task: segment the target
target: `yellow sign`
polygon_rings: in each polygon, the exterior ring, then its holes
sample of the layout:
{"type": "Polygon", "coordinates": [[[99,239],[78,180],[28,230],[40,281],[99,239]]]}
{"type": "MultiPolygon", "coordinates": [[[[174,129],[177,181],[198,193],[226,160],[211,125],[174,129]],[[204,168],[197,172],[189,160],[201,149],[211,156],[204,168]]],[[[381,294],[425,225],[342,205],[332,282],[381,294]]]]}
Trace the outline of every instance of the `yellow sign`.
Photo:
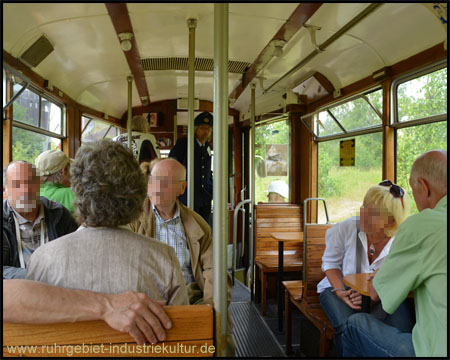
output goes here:
{"type": "Polygon", "coordinates": [[[340,141],[340,166],[355,166],[355,139],[351,139],[351,140],[340,141]]]}

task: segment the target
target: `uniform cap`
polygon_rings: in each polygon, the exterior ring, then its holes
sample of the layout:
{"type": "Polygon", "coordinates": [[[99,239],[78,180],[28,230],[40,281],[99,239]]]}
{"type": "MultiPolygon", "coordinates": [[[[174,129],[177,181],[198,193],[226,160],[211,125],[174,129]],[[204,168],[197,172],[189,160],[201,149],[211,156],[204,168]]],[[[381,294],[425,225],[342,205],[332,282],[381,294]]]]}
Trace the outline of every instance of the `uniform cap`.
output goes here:
{"type": "Polygon", "coordinates": [[[197,116],[194,120],[194,125],[197,126],[205,124],[210,126],[213,127],[213,116],[211,113],[207,112],[203,112],[197,116]]]}
{"type": "Polygon", "coordinates": [[[60,150],[56,149],[51,150],[47,150],[42,153],[36,158],[35,163],[36,167],[40,174],[45,176],[53,174],[59,171],[65,167],[68,163],[72,161],[72,160],[68,158],[66,154],[60,150]]]}
{"type": "Polygon", "coordinates": [[[281,180],[277,180],[270,183],[269,187],[267,192],[273,192],[278,194],[285,198],[288,198],[289,193],[288,195],[289,190],[288,186],[285,182],[281,180]]]}

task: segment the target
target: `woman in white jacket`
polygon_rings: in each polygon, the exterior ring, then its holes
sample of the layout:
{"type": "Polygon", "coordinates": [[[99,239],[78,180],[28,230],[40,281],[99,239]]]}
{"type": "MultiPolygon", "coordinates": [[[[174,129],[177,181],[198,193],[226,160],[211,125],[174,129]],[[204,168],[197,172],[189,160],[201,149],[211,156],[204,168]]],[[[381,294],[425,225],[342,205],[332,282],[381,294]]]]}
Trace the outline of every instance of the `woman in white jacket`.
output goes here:
{"type": "MultiPolygon", "coordinates": [[[[344,285],[343,277],[349,274],[374,272],[381,267],[393,241],[399,225],[404,221],[409,214],[410,206],[409,198],[402,188],[386,179],[378,185],[370,187],[365,196],[359,217],[353,217],[337,224],[328,230],[326,234],[326,247],[322,259],[322,269],[327,276],[317,285],[317,290],[320,295],[320,303],[334,329],[336,351],[341,355],[341,334],[345,328],[348,317],[357,311],[361,311],[362,295],[344,285]]],[[[406,332],[411,331],[413,325],[408,304],[404,303],[393,315],[385,314],[379,304],[372,304],[371,314],[391,325],[400,328],[406,332]]]]}

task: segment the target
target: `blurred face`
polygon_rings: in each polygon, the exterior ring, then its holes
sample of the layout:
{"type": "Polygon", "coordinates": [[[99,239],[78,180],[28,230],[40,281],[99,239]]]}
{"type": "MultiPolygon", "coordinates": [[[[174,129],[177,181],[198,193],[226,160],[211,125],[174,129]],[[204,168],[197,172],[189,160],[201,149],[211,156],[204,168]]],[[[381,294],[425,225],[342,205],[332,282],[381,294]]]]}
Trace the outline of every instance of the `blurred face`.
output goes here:
{"type": "Polygon", "coordinates": [[[283,202],[285,201],[283,197],[277,193],[273,192],[269,192],[268,196],[267,194],[268,200],[268,202],[283,202]]]}
{"type": "Polygon", "coordinates": [[[360,210],[360,222],[361,230],[367,233],[380,235],[384,234],[384,230],[392,226],[393,222],[392,216],[390,216],[385,212],[370,204],[363,203],[360,210]]]}
{"type": "Polygon", "coordinates": [[[153,169],[148,184],[148,195],[151,201],[155,206],[168,207],[172,207],[177,199],[177,197],[184,193],[186,186],[186,182],[184,178],[182,178],[182,173],[173,169],[172,165],[162,162],[156,164],[153,169]]]}
{"type": "Polygon", "coordinates": [[[212,130],[211,126],[204,124],[202,125],[200,125],[195,128],[195,135],[198,140],[203,144],[208,140],[211,135],[212,131],[212,130]]]}
{"type": "Polygon", "coordinates": [[[40,187],[42,183],[42,178],[36,175],[36,173],[33,169],[33,165],[21,163],[17,163],[8,167],[7,174],[7,185],[6,192],[7,198],[11,206],[19,213],[29,213],[36,209],[40,204],[39,198],[40,192],[40,187]]]}

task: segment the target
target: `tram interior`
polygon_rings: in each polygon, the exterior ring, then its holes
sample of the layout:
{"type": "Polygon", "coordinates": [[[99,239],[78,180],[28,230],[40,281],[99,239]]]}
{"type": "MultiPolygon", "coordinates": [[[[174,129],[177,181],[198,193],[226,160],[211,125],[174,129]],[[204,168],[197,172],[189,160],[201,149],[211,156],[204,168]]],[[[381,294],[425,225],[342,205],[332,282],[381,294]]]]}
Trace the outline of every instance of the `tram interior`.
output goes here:
{"type": "MultiPolygon", "coordinates": [[[[289,225],[276,231],[297,231],[299,241],[303,241],[304,213],[308,223],[336,223],[359,213],[362,197],[369,185],[387,178],[393,179],[410,192],[407,176],[414,157],[434,147],[447,149],[447,3],[231,3],[227,5],[227,43],[215,44],[215,5],[211,3],[20,3],[3,2],[3,166],[15,160],[34,161],[41,151],[57,148],[73,159],[83,143],[112,138],[127,131],[128,122],[133,114],[148,117],[151,134],[155,135],[162,157],[167,157],[177,140],[188,134],[189,122],[203,111],[214,113],[218,80],[216,75],[219,49],[227,48],[228,74],[220,86],[227,93],[226,116],[214,114],[214,120],[228,123],[228,133],[221,134],[227,142],[227,163],[221,164],[227,175],[221,190],[227,192],[227,204],[213,198],[213,208],[219,204],[227,208],[228,226],[221,241],[227,244],[227,271],[235,280],[229,311],[233,317],[237,357],[323,356],[319,349],[321,331],[300,311],[291,305],[292,323],[292,350],[286,347],[285,308],[280,329],[277,262],[263,284],[258,285],[259,267],[255,265],[257,222],[254,209],[268,202],[268,188],[273,181],[282,181],[289,188],[284,202],[297,206],[299,225],[289,225]],[[339,142],[356,138],[356,153],[350,166],[340,166],[339,142]],[[188,19],[195,19],[194,53],[190,53],[188,19]],[[193,55],[194,93],[190,93],[189,58],[193,55]],[[267,287],[266,312],[262,316],[261,286],[267,287]],[[319,202],[303,205],[306,198],[325,198],[328,211],[319,202]]],[[[302,271],[284,270],[283,280],[305,279],[302,271]]],[[[213,153],[212,170],[216,169],[214,157],[219,151],[211,138],[213,153]]],[[[326,355],[337,355],[332,340],[326,355]]],[[[303,261],[303,250],[292,249],[299,257],[303,261]]],[[[278,249],[275,241],[272,254],[275,260],[278,249]]]]}

